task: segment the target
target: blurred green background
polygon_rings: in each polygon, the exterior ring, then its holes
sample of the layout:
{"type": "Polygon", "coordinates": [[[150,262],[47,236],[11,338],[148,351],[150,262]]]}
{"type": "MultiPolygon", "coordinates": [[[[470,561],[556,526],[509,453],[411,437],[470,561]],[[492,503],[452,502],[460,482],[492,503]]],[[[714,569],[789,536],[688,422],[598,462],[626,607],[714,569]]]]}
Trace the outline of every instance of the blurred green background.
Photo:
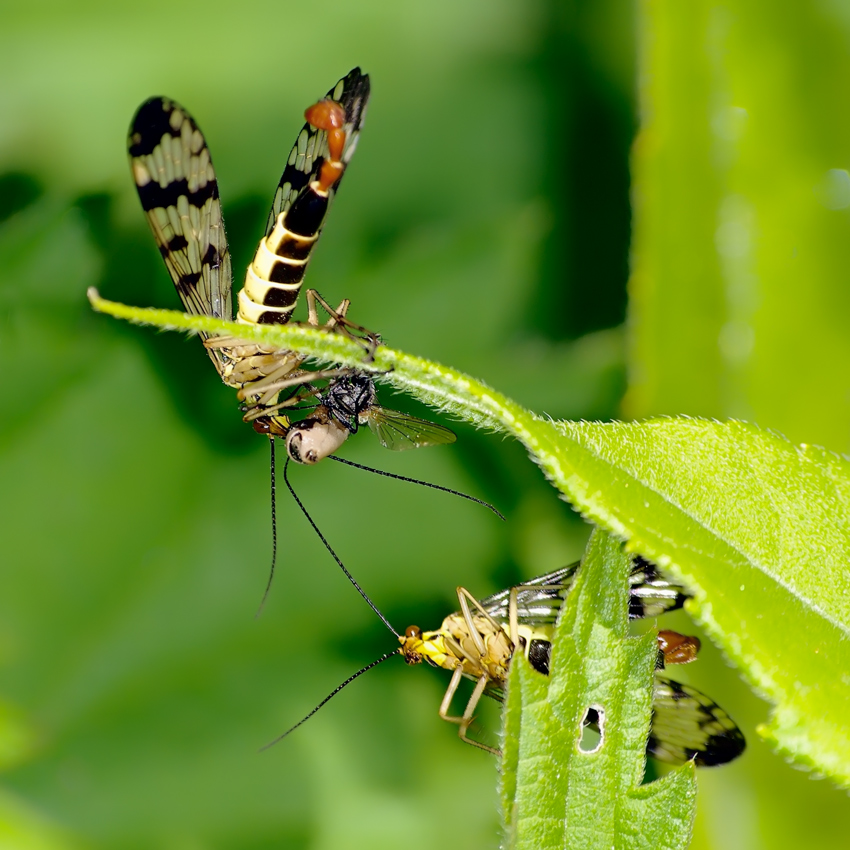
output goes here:
{"type": "MultiPolygon", "coordinates": [[[[844,453],[850,448],[849,289],[850,217],[849,4],[843,0],[777,8],[766,3],[596,2],[262,3],[160,3],[5,3],[0,11],[0,348],[4,365],[0,441],[2,580],[0,600],[0,848],[22,848],[491,848],[499,845],[495,761],[456,740],[455,730],[436,716],[446,676],[391,661],[350,687],[293,737],[262,755],[256,750],[297,720],[350,673],[392,647],[395,641],[354,594],[284,492],[279,497],[280,560],[277,582],[262,618],[255,620],[270,556],[267,445],[245,425],[197,341],[132,327],[92,314],[83,293],[93,283],[109,298],[143,306],[179,306],[136,200],[125,157],[125,128],[140,101],[164,93],[188,105],[207,135],[216,164],[236,270],[248,264],[303,110],[355,64],[371,74],[373,93],[366,129],[308,277],[329,301],[352,298],[352,318],[382,332],[389,344],[472,372],[537,411],[556,417],[601,419],[662,413],[742,417],[844,453]]],[[[341,556],[396,627],[435,627],[454,606],[457,584],[481,595],[565,564],[580,554],[588,530],[515,445],[459,424],[456,446],[395,455],[366,434],[343,451],[352,460],[464,490],[493,502],[509,516],[504,524],[473,504],[329,463],[291,474],[298,491],[341,556]]],[[[754,732],[767,710],[709,645],[687,678],[717,699],[743,726],[751,747],[739,763],[701,774],[696,848],[846,847],[850,816],[846,793],[787,766],[754,732]]],[[[383,394],[384,404],[433,417],[412,401],[383,394]]],[[[499,713],[491,706],[480,731],[494,740],[499,713]]],[[[666,625],[695,632],[683,613],[666,625]]]]}

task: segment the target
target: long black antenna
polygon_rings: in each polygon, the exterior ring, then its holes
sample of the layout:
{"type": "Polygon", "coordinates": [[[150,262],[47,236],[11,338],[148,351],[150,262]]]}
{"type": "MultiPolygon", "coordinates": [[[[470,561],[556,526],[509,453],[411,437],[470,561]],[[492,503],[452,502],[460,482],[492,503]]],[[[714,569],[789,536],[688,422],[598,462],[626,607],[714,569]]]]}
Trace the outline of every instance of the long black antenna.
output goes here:
{"type": "Polygon", "coordinates": [[[481,505],[487,508],[504,521],[506,517],[492,505],[485,501],[475,497],[456,490],[432,483],[421,480],[399,475],[356,463],[352,461],[333,455],[328,455],[329,459],[351,466],[355,468],[398,480],[416,484],[434,489],[458,496],[481,505]]]}
{"type": "Polygon", "coordinates": [[[345,566],[335,552],[314,521],[297,495],[288,478],[288,471],[289,459],[288,457],[284,467],[284,480],[295,501],[318,536],[352,585],[384,624],[396,637],[400,637],[388,620],[372,601],[345,566]]]}
{"type": "Polygon", "coordinates": [[[374,661],[362,668],[347,679],[338,686],[302,719],[288,730],[267,744],[260,748],[259,752],[263,752],[278,743],[302,725],[314,715],[328,702],[344,688],[361,675],[387,660],[398,655],[399,651],[395,650],[374,661]]]}
{"type": "Polygon", "coordinates": [[[270,571],[266,587],[259,607],[255,615],[255,619],[261,615],[267,600],[272,584],[275,571],[277,547],[276,515],[275,446],[275,440],[272,436],[269,441],[270,443],[270,474],[271,518],[273,547],[270,571]]]}

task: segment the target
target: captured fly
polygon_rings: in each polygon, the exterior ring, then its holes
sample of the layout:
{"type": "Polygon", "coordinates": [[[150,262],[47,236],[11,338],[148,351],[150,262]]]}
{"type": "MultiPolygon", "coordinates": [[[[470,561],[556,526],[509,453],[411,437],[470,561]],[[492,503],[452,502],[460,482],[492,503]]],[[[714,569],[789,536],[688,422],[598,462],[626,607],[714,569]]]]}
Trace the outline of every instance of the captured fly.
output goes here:
{"type": "Polygon", "coordinates": [[[329,456],[335,454],[349,436],[355,434],[361,426],[368,425],[384,447],[396,451],[454,443],[457,437],[451,430],[435,423],[380,406],[377,402],[374,378],[367,373],[356,373],[330,378],[326,389],[315,391],[316,406],[310,415],[288,427],[285,434],[287,456],[295,462],[312,465],[329,456]]]}

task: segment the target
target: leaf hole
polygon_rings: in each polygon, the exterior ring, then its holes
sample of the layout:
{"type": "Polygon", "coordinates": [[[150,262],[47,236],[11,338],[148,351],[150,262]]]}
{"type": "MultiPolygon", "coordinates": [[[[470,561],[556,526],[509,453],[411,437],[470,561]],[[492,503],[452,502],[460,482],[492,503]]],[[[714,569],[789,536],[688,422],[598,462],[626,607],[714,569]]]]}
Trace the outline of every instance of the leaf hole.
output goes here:
{"type": "Polygon", "coordinates": [[[600,750],[604,742],[605,709],[598,705],[591,705],[586,710],[582,719],[580,727],[581,731],[579,745],[579,751],[585,754],[593,754],[600,750]]]}

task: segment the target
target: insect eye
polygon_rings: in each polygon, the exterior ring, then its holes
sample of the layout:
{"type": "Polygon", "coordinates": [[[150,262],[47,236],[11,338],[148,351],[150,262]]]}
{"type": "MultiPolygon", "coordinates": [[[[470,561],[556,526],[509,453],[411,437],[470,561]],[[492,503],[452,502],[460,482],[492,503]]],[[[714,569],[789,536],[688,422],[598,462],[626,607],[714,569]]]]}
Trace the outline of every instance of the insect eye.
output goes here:
{"type": "Polygon", "coordinates": [[[422,634],[421,630],[418,626],[412,625],[405,630],[405,636],[409,638],[421,638],[422,634]]]}

